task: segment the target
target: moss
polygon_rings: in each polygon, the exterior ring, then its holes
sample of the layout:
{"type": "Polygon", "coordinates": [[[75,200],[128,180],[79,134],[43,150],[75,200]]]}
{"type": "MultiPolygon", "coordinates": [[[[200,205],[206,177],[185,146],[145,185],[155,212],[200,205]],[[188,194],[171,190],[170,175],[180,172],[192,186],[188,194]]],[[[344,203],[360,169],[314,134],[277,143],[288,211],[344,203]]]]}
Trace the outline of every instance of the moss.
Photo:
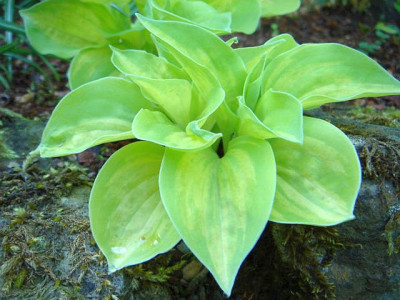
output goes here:
{"type": "Polygon", "coordinates": [[[381,141],[370,139],[362,148],[359,152],[359,156],[362,163],[363,175],[372,179],[385,179],[394,183],[399,191],[400,179],[400,155],[399,144],[392,141],[381,141]]]}
{"type": "Polygon", "coordinates": [[[28,270],[26,268],[22,268],[18,274],[16,276],[14,282],[14,288],[19,289],[21,288],[28,274],[28,270]]]}
{"type": "Polygon", "coordinates": [[[386,238],[388,242],[388,249],[387,251],[389,255],[397,254],[400,253],[400,208],[399,211],[394,212],[389,219],[385,226],[385,230],[384,230],[386,238]]]}
{"type": "Polygon", "coordinates": [[[333,116],[337,118],[355,120],[360,121],[366,123],[384,126],[392,128],[400,128],[400,111],[394,107],[386,107],[382,109],[378,109],[372,106],[359,106],[361,105],[349,106],[344,103],[335,103],[334,106],[328,105],[324,106],[324,110],[329,112],[333,116]]]}
{"type": "Polygon", "coordinates": [[[170,291],[168,294],[172,293],[171,291],[174,290],[174,293],[181,294],[183,289],[175,284],[178,282],[176,275],[180,275],[182,268],[186,265],[188,261],[185,255],[182,256],[177,250],[172,249],[172,250],[164,254],[158,256],[143,264],[129,267],[122,270],[128,283],[127,284],[131,291],[138,293],[138,297],[145,290],[153,290],[154,295],[152,297],[157,300],[156,295],[165,295],[166,291],[170,291]]]}
{"type": "Polygon", "coordinates": [[[400,128],[400,111],[394,107],[387,107],[383,109],[378,109],[372,106],[354,106],[352,109],[348,110],[347,117],[351,119],[362,121],[366,123],[370,123],[383,126],[395,128],[400,128]]]}
{"type": "MultiPolygon", "coordinates": [[[[49,298],[54,299],[66,296],[70,299],[85,299],[76,288],[87,274],[89,264],[97,263],[98,253],[89,251],[86,246],[91,237],[87,216],[78,214],[76,210],[63,206],[56,200],[63,196],[68,197],[76,186],[90,186],[92,181],[87,175],[85,171],[67,161],[57,160],[57,167],[53,167],[48,171],[43,171],[34,166],[28,169],[28,173],[24,174],[18,169],[1,172],[3,197],[0,199],[2,223],[0,234],[2,238],[0,254],[1,262],[0,272],[1,292],[9,299],[36,299],[49,298]],[[62,222],[54,222],[55,216],[60,216],[63,222],[68,223],[68,226],[63,226],[62,222]],[[68,273],[62,267],[64,261],[69,262],[68,273]]],[[[111,294],[112,288],[108,288],[101,292],[111,294]]]]}
{"type": "MultiPolygon", "coordinates": [[[[395,199],[400,197],[400,142],[395,138],[384,139],[380,136],[379,140],[368,132],[365,133],[365,142],[358,151],[360,159],[364,179],[372,179],[380,184],[381,193],[385,199],[386,203],[393,208],[389,213],[388,219],[384,230],[388,245],[387,253],[391,255],[400,253],[400,208],[398,204],[389,199],[395,199]],[[397,197],[392,195],[387,195],[385,184],[388,182],[393,185],[397,197]]],[[[399,123],[398,118],[400,111],[398,111],[390,115],[389,120],[394,122],[397,128],[399,123]],[[396,119],[390,119],[394,116],[396,119]]],[[[353,131],[351,127],[340,127],[347,133],[352,133],[353,131]]],[[[398,129],[392,135],[399,137],[398,129]]]]}
{"type": "Polygon", "coordinates": [[[107,275],[106,261],[92,238],[86,205],[93,179],[89,178],[85,170],[64,158],[51,160],[52,165],[45,171],[38,168],[35,163],[24,172],[19,168],[2,172],[2,187],[4,197],[0,200],[1,216],[5,218],[1,220],[5,225],[0,228],[1,241],[0,260],[0,287],[3,294],[9,299],[85,299],[89,296],[98,299],[115,299],[131,293],[136,289],[138,294],[148,290],[153,290],[163,297],[174,290],[179,280],[176,276],[187,262],[187,257],[175,250],[158,256],[145,264],[131,267],[112,275],[107,275]],[[122,285],[127,287],[126,290],[122,290],[122,285]],[[123,285],[124,280],[131,281],[123,285]]]}
{"type": "MultiPolygon", "coordinates": [[[[4,134],[4,132],[0,130],[0,159],[11,159],[20,157],[18,155],[18,154],[8,147],[5,141],[4,134]]],[[[0,129],[1,127],[1,120],[0,122],[0,129]]]]}
{"type": "MultiPolygon", "coordinates": [[[[157,263],[156,259],[153,260],[155,261],[147,262],[144,265],[142,264],[128,268],[126,269],[126,273],[133,278],[142,280],[146,281],[162,283],[167,281],[170,277],[171,274],[177,271],[182,269],[182,267],[186,264],[185,260],[180,261],[170,266],[168,262],[161,264],[157,263]],[[160,265],[153,271],[155,263],[156,264],[160,265]]],[[[169,253],[165,255],[170,255],[169,253]]]]}
{"type": "Polygon", "coordinates": [[[269,222],[267,228],[255,247],[246,259],[238,275],[233,291],[234,299],[331,299],[335,298],[335,286],[331,283],[326,274],[329,270],[330,265],[334,258],[336,252],[341,251],[347,247],[356,247],[357,245],[344,243],[339,235],[336,227],[320,227],[301,225],[280,224],[269,222]]]}
{"type": "Polygon", "coordinates": [[[275,258],[279,264],[279,272],[283,279],[284,284],[289,288],[286,291],[288,297],[292,296],[297,299],[330,299],[334,298],[334,285],[330,283],[327,277],[324,273],[324,269],[330,265],[333,255],[336,251],[345,247],[341,240],[335,227],[319,227],[296,225],[288,225],[272,224],[271,231],[276,249],[275,258]]]}

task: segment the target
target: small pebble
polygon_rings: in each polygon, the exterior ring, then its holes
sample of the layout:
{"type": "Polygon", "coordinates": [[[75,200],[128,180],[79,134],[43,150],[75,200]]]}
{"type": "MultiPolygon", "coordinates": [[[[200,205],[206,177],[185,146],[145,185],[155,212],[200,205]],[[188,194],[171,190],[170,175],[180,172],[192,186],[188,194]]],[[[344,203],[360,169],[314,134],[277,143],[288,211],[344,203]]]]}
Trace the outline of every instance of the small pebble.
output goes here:
{"type": "Polygon", "coordinates": [[[184,280],[189,281],[195,277],[201,270],[203,266],[202,265],[198,260],[194,260],[184,267],[182,271],[184,280]]]}
{"type": "Polygon", "coordinates": [[[25,104],[31,101],[32,100],[34,96],[32,94],[26,93],[28,94],[25,94],[21,96],[17,96],[16,98],[16,102],[18,103],[25,104]]]}

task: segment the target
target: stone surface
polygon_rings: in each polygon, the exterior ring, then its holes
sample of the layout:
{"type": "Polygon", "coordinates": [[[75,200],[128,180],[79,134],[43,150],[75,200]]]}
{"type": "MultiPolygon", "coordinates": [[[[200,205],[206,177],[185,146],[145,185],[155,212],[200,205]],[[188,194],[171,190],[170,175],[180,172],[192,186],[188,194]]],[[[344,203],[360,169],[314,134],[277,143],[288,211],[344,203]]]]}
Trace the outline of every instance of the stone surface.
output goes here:
{"type": "Polygon", "coordinates": [[[11,111],[4,108],[0,108],[0,170],[3,170],[10,166],[15,166],[22,163],[28,154],[38,146],[44,126],[44,122],[39,120],[32,120],[26,119],[19,115],[11,111]]]}
{"type": "MultiPolygon", "coordinates": [[[[40,121],[32,121],[2,110],[0,115],[2,140],[10,156],[3,155],[0,161],[1,182],[0,193],[0,299],[35,299],[39,297],[50,299],[168,299],[179,297],[186,299],[221,299],[225,298],[210,275],[204,269],[192,279],[183,280],[186,259],[188,267],[195,264],[187,251],[183,254],[177,250],[157,258],[146,264],[108,275],[106,262],[92,239],[87,214],[87,201],[92,181],[71,159],[41,160],[24,174],[20,168],[25,155],[37,146],[44,123],[40,121]]],[[[307,226],[269,224],[264,234],[240,269],[231,299],[319,299],[330,298],[331,282],[335,285],[336,299],[400,299],[399,289],[400,279],[400,255],[399,150],[400,130],[396,129],[331,118],[326,115],[316,115],[331,121],[347,133],[355,144],[361,159],[364,179],[355,209],[355,220],[330,228],[322,228],[307,226]]]]}
{"type": "MultiPolygon", "coordinates": [[[[339,299],[400,299],[400,220],[399,181],[395,182],[390,179],[390,174],[381,174],[382,170],[385,170],[385,164],[390,164],[386,169],[389,173],[394,166],[399,171],[399,153],[395,151],[391,152],[387,141],[377,140],[372,137],[357,140],[357,149],[364,161],[364,177],[355,208],[355,220],[337,226],[340,235],[345,243],[353,246],[337,252],[332,262],[332,266],[327,269],[327,274],[336,287],[336,294],[339,299]],[[382,164],[377,172],[376,178],[370,179],[367,173],[366,160],[371,159],[365,156],[365,149],[372,147],[371,145],[376,145],[376,150],[373,158],[376,164],[382,164]]],[[[396,132],[400,138],[400,131],[396,132]]]]}

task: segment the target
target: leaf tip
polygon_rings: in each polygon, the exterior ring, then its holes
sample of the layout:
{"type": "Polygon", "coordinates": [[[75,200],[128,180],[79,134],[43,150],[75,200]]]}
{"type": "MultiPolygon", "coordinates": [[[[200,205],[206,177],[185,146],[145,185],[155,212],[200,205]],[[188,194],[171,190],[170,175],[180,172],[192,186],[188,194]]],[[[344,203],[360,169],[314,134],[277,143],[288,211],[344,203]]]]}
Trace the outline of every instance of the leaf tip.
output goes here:
{"type": "Polygon", "coordinates": [[[122,50],[118,48],[110,44],[111,45],[108,45],[111,50],[112,52],[113,50],[113,53],[116,51],[122,50]]]}
{"type": "Polygon", "coordinates": [[[228,298],[231,296],[232,291],[235,280],[236,275],[232,278],[219,278],[215,277],[216,280],[220,288],[221,288],[228,298]]]}
{"type": "Polygon", "coordinates": [[[135,13],[136,18],[140,21],[139,22],[143,24],[144,23],[148,22],[150,19],[144,16],[139,13],[135,13]]]}

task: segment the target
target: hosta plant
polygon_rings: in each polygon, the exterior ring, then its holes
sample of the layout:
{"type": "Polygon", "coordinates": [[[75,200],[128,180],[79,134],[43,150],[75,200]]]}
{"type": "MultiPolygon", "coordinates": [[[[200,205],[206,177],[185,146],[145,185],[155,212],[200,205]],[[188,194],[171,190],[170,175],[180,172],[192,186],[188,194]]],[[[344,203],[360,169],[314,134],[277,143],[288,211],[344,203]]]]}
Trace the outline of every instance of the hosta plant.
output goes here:
{"type": "Polygon", "coordinates": [[[215,34],[194,24],[169,20],[154,20],[138,15],[141,25],[149,31],[157,49],[157,55],[138,50],[112,48],[112,63],[125,77],[107,77],[82,85],[63,98],[54,111],[44,131],[39,150],[43,157],[61,156],[79,152],[101,143],[135,138],[139,140],[125,146],[111,156],[97,176],[90,197],[90,223],[95,240],[107,259],[111,271],[147,261],[158,254],[169,250],[182,240],[211,273],[226,294],[230,294],[239,267],[260,236],[269,221],[294,224],[333,225],[353,219],[353,210],[360,183],[360,164],[352,143],[338,128],[323,120],[303,116],[303,110],[314,108],[326,103],[378,95],[400,94],[400,83],[375,62],[360,52],[339,44],[297,44],[290,35],[280,35],[257,47],[233,49],[215,34]]]}
{"type": "MultiPolygon", "coordinates": [[[[138,49],[150,52],[155,52],[154,45],[147,30],[138,22],[131,23],[130,6],[131,0],[47,0],[21,11],[25,26],[27,35],[34,48],[42,54],[50,54],[66,59],[73,58],[68,74],[70,88],[74,89],[85,83],[108,76],[123,76],[111,63],[110,58],[111,54],[110,45],[123,49],[138,49]]],[[[261,16],[268,17],[284,14],[294,11],[300,6],[300,0],[287,0],[283,2],[278,0],[205,0],[201,1],[183,0],[139,0],[135,2],[140,13],[155,19],[174,20],[183,21],[198,25],[220,34],[235,32],[253,33],[256,29],[261,16]]]]}

